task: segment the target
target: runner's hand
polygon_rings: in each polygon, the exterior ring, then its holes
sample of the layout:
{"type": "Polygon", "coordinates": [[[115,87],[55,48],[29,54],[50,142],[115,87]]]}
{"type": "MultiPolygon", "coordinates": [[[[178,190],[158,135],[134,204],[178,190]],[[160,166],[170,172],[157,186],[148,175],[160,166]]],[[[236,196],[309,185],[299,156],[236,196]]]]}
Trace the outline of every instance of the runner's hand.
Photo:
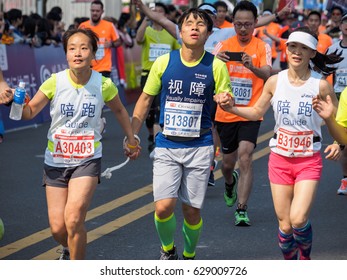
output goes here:
{"type": "Polygon", "coordinates": [[[335,143],[330,145],[324,150],[324,154],[325,153],[327,154],[325,158],[331,160],[333,160],[338,161],[341,156],[341,152],[340,145],[335,143]]]}
{"type": "Polygon", "coordinates": [[[255,67],[253,65],[252,58],[251,56],[245,53],[244,53],[242,57],[242,62],[244,66],[250,70],[251,70],[255,67]]]}
{"type": "Polygon", "coordinates": [[[127,137],[124,138],[123,143],[124,154],[131,159],[135,160],[136,159],[137,159],[140,154],[142,148],[140,145],[141,140],[140,139],[137,135],[134,135],[135,141],[135,143],[129,143],[127,137]]]}
{"type": "Polygon", "coordinates": [[[278,15],[281,19],[286,18],[292,11],[294,2],[293,4],[293,1],[295,0],[292,0],[288,2],[284,8],[279,11],[278,10],[278,15]]]}
{"type": "Polygon", "coordinates": [[[126,156],[133,160],[137,159],[139,156],[141,152],[142,147],[138,145],[135,149],[124,149],[124,152],[126,156]]]}
{"type": "Polygon", "coordinates": [[[0,104],[6,104],[12,101],[13,99],[14,93],[14,89],[6,88],[8,89],[6,89],[2,92],[0,94],[0,104]]]}
{"type": "Polygon", "coordinates": [[[331,98],[328,94],[325,101],[320,96],[314,97],[312,102],[313,108],[319,115],[321,118],[326,119],[331,118],[334,112],[334,106],[332,102],[331,98]]]}
{"type": "Polygon", "coordinates": [[[227,52],[225,51],[221,51],[223,52],[220,52],[216,54],[217,58],[218,58],[224,62],[228,62],[229,60],[229,55],[228,57],[225,53],[227,52]]]}
{"type": "Polygon", "coordinates": [[[234,104],[234,100],[230,94],[228,93],[222,93],[214,95],[214,100],[223,110],[227,110],[232,108],[234,104]]]}

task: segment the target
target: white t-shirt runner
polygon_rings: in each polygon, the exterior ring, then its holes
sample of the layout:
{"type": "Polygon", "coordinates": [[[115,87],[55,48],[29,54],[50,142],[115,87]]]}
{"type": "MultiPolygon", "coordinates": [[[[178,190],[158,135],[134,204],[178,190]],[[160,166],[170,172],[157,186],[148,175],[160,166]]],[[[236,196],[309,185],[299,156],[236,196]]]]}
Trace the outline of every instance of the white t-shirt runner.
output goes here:
{"type": "Polygon", "coordinates": [[[322,120],[312,107],[312,99],[319,94],[319,84],[321,79],[321,75],[311,70],[311,76],[304,85],[296,87],[290,84],[288,77],[288,70],[279,72],[275,93],[271,101],[273,109],[276,123],[274,129],[275,133],[274,137],[270,140],[270,147],[273,152],[288,157],[308,157],[313,155],[313,153],[318,152],[321,148],[321,139],[322,141],[321,126],[322,120]]]}
{"type": "Polygon", "coordinates": [[[100,122],[102,110],[106,102],[114,98],[118,93],[117,89],[110,79],[104,77],[99,73],[93,70],[90,78],[86,85],[82,86],[74,84],[69,75],[69,70],[64,70],[53,75],[41,85],[40,90],[51,100],[50,107],[51,125],[47,134],[48,144],[45,154],[45,164],[56,167],[66,167],[79,165],[83,162],[93,159],[102,157],[101,130],[101,122],[100,122]]]}

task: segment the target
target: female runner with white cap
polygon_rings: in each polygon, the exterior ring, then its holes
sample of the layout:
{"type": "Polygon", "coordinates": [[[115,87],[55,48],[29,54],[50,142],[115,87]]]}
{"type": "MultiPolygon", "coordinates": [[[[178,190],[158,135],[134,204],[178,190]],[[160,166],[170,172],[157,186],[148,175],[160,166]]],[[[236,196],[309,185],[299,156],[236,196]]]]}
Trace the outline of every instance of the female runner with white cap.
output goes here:
{"type": "MultiPolygon", "coordinates": [[[[314,71],[310,65],[310,60],[315,68],[322,73],[329,73],[335,69],[326,65],[340,60],[339,56],[335,54],[331,56],[324,55],[316,51],[317,41],[316,35],[312,34],[307,27],[300,27],[290,34],[287,43],[288,68],[269,78],[265,84],[261,97],[253,107],[233,107],[233,99],[225,95],[216,96],[215,101],[225,110],[251,120],[256,120],[263,116],[269,107],[273,107],[275,120],[274,135],[269,144],[271,150],[268,166],[268,172],[274,206],[279,224],[279,229],[278,233],[279,245],[285,259],[298,259],[305,260],[310,259],[312,243],[312,227],[309,219],[309,215],[321,176],[322,166],[322,159],[320,153],[322,137],[321,128],[322,119],[312,108],[312,99],[318,95],[323,98],[330,96],[336,109],[337,99],[330,84],[318,73],[314,71]]],[[[335,160],[339,157],[340,151],[338,145],[330,145],[325,150],[326,158],[335,160]]]]}

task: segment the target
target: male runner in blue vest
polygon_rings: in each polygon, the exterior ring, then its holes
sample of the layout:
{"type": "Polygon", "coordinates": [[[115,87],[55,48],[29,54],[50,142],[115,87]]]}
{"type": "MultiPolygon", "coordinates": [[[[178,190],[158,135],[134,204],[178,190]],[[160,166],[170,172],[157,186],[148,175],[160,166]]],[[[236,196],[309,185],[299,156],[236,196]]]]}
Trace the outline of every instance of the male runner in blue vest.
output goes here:
{"type": "Polygon", "coordinates": [[[161,259],[166,260],[179,259],[174,242],[174,236],[176,229],[176,220],[174,211],[178,198],[182,203],[182,207],[184,219],[183,226],[184,244],[183,259],[194,259],[196,246],[199,238],[203,223],[200,213],[203,204],[210,172],[210,165],[214,155],[212,131],[211,107],[214,93],[227,93],[232,94],[229,75],[225,64],[214,56],[204,50],[205,43],[212,30],[213,23],[210,17],[205,11],[195,8],[191,8],[183,13],[178,22],[179,29],[182,40],[182,48],[161,56],[157,58],[152,67],[142,94],[136,104],[133,115],[132,124],[134,133],[138,133],[141,128],[156,95],[160,94],[160,125],[163,130],[156,135],[156,146],[154,150],[153,177],[153,190],[155,205],[155,213],[154,220],[161,244],[161,259]]]}

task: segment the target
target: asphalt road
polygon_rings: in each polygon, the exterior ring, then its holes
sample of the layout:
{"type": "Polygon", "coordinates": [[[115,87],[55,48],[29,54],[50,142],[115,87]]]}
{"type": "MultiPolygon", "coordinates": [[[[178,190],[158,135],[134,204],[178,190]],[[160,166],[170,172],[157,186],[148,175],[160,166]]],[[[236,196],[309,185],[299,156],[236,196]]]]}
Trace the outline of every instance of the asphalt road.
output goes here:
{"type": "MultiPolygon", "coordinates": [[[[44,190],[41,186],[43,159],[48,123],[39,126],[6,133],[4,141],[0,146],[0,215],[5,225],[5,236],[0,242],[0,259],[9,260],[22,260],[39,259],[50,260],[58,258],[57,245],[51,236],[49,231],[44,190]]],[[[153,221],[152,182],[152,163],[148,156],[146,145],[147,131],[143,128],[140,135],[143,143],[143,154],[138,160],[129,162],[126,166],[114,172],[111,180],[103,179],[97,189],[87,217],[88,240],[87,260],[158,260],[160,247],[153,221]]],[[[270,110],[262,124],[257,147],[254,156],[254,179],[253,190],[249,203],[248,213],[252,223],[252,227],[234,227],[234,208],[227,208],[223,200],[224,182],[218,164],[216,174],[216,186],[208,189],[203,210],[204,227],[197,250],[197,260],[281,260],[282,256],[277,244],[277,223],[273,207],[267,174],[268,142],[273,132],[272,112],[270,110]]],[[[340,182],[341,170],[339,163],[325,160],[323,174],[314,206],[311,215],[314,236],[312,254],[312,259],[321,260],[347,260],[346,229],[347,197],[335,195],[340,182]]],[[[106,112],[107,130],[103,140],[104,154],[102,161],[103,169],[125,162],[122,150],[123,133],[111,112],[106,112]]],[[[182,218],[180,207],[176,207],[177,224],[176,244],[180,254],[184,246],[181,232],[182,218]]],[[[324,147],[332,141],[324,126],[324,147]]],[[[131,115],[133,106],[127,107],[131,115]]]]}

